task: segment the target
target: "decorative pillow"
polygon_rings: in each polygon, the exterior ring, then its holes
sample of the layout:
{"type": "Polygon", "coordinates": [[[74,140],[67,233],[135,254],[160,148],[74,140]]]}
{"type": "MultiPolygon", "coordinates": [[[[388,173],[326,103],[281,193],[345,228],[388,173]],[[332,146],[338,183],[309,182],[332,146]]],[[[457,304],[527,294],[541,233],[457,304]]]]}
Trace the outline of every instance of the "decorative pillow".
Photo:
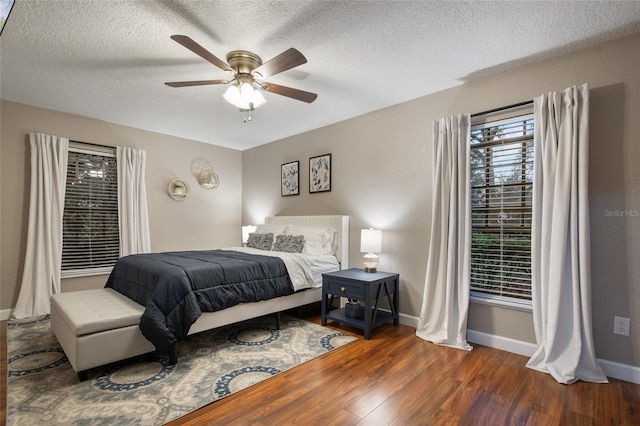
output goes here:
{"type": "MultiPolygon", "coordinates": [[[[285,233],[286,225],[278,224],[258,224],[254,232],[258,234],[265,234],[272,233],[274,236],[274,243],[275,241],[275,236],[281,234],[285,233]]],[[[266,250],[270,250],[273,248],[271,247],[266,250]]]]}
{"type": "Polygon", "coordinates": [[[304,245],[304,236],[295,236],[282,234],[276,236],[276,239],[272,249],[274,251],[279,251],[291,253],[301,253],[303,249],[304,245]]]}
{"type": "Polygon", "coordinates": [[[247,247],[255,248],[262,250],[271,250],[273,242],[273,234],[271,233],[262,234],[256,233],[250,233],[247,243],[247,247]]]}
{"type": "Polygon", "coordinates": [[[331,227],[295,225],[288,225],[286,233],[290,235],[300,235],[304,237],[304,246],[302,252],[303,254],[316,255],[335,255],[337,248],[337,232],[331,227]]]}

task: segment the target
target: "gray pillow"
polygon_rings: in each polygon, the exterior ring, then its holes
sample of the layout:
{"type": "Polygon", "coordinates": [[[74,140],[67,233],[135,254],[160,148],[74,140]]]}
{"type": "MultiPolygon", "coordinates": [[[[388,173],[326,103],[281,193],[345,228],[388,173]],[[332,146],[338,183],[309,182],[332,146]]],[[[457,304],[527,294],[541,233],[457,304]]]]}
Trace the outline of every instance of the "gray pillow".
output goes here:
{"type": "Polygon", "coordinates": [[[272,250],[293,253],[301,253],[304,246],[304,236],[300,235],[296,236],[281,234],[277,236],[272,250]]]}
{"type": "Polygon", "coordinates": [[[271,250],[273,242],[273,234],[271,233],[264,234],[250,233],[247,242],[247,247],[263,250],[271,250]]]}

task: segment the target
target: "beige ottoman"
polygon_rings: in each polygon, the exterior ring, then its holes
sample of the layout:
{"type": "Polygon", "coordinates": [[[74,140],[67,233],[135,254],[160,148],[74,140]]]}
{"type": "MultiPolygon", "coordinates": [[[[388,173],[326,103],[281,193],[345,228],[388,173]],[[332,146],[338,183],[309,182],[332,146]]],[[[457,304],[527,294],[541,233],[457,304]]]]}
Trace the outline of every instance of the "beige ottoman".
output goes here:
{"type": "Polygon", "coordinates": [[[123,295],[109,288],[55,294],[51,298],[51,326],[72,367],[82,381],[86,379],[86,370],[95,367],[154,351],[155,347],[141,333],[138,326],[140,318],[144,310],[144,306],[140,305],[123,295]]]}

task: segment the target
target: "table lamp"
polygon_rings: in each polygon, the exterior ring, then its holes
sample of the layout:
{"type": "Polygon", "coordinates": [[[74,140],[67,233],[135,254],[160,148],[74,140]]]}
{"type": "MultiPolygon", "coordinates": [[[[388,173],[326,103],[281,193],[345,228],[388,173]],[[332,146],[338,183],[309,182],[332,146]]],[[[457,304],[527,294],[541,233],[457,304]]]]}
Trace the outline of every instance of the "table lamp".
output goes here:
{"type": "Polygon", "coordinates": [[[257,228],[256,226],[250,225],[245,225],[247,226],[242,226],[242,243],[245,244],[247,243],[249,236],[250,233],[254,232],[257,228]]]}
{"type": "Polygon", "coordinates": [[[379,263],[379,259],[376,253],[381,253],[381,239],[382,231],[371,228],[369,229],[361,229],[361,252],[366,253],[363,258],[364,267],[364,271],[372,273],[377,272],[377,268],[379,263]]]}

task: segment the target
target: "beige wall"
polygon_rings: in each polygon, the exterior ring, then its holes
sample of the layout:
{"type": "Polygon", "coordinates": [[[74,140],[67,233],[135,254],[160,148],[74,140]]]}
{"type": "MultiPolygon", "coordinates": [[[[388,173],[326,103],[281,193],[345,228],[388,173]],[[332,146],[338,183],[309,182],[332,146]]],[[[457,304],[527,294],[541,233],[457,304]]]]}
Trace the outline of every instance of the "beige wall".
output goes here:
{"type": "MultiPolygon", "coordinates": [[[[29,132],[40,132],[82,141],[113,146],[119,145],[145,149],[147,154],[146,183],[148,202],[152,250],[157,251],[227,247],[240,244],[240,228],[242,177],[242,159],[239,151],[73,115],[10,102],[1,101],[1,117],[0,230],[1,234],[0,253],[0,309],[5,310],[14,306],[18,295],[26,242],[29,196],[30,166],[29,132]],[[200,158],[208,160],[220,178],[220,187],[210,191],[200,188],[191,169],[192,162],[200,158]],[[165,186],[175,176],[185,180],[191,188],[191,196],[182,202],[174,201],[167,196],[165,186]]],[[[62,280],[63,291],[101,287],[105,285],[106,276],[62,280]]]]}
{"type": "MultiPolygon", "coordinates": [[[[444,116],[464,112],[473,113],[530,99],[543,93],[585,83],[591,86],[590,200],[591,204],[593,321],[597,357],[640,367],[640,216],[614,216],[616,211],[640,212],[640,143],[640,33],[636,35],[570,55],[549,60],[487,78],[466,82],[458,87],[243,152],[243,224],[258,223],[269,214],[347,214],[351,216],[351,266],[359,266],[359,232],[362,227],[374,226],[384,230],[381,269],[400,272],[401,276],[400,313],[419,316],[424,285],[431,213],[432,159],[432,122],[444,116]],[[332,152],[332,191],[328,193],[308,194],[308,157],[332,152]],[[301,162],[301,196],[280,197],[279,178],[280,164],[297,160],[301,162]],[[612,335],[614,315],[631,317],[631,337],[612,335]]],[[[534,341],[531,313],[471,303],[469,327],[474,330],[529,342],[534,341]]]]}

